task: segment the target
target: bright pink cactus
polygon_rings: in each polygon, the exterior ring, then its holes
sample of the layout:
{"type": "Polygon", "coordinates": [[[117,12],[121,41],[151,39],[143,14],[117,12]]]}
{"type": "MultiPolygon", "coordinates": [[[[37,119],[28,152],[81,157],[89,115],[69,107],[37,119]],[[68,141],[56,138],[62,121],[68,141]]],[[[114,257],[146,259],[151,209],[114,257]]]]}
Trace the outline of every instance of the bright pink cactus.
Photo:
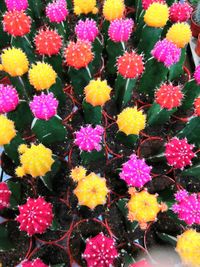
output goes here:
{"type": "Polygon", "coordinates": [[[28,235],[31,236],[38,233],[40,234],[44,233],[49,226],[51,226],[53,219],[53,217],[52,204],[45,201],[43,197],[38,197],[37,199],[29,198],[28,199],[26,203],[26,204],[19,206],[19,210],[20,214],[18,215],[16,219],[20,224],[20,230],[23,231],[27,232],[28,235]]]}
{"type": "Polygon", "coordinates": [[[170,8],[170,20],[173,22],[186,22],[190,17],[193,10],[193,8],[186,2],[176,2],[172,4],[170,8]]]}
{"type": "Polygon", "coordinates": [[[93,42],[97,36],[99,32],[95,21],[92,19],[88,19],[88,17],[85,21],[79,20],[75,28],[75,32],[77,36],[78,39],[93,42]]]}
{"type": "Polygon", "coordinates": [[[54,97],[53,93],[46,94],[42,93],[38,96],[35,95],[33,99],[30,103],[30,108],[32,112],[36,118],[44,120],[48,120],[54,116],[56,115],[57,111],[58,104],[58,100],[55,98],[54,97]]]}
{"type": "Polygon", "coordinates": [[[46,14],[50,21],[50,22],[54,22],[58,23],[63,22],[66,18],[68,14],[67,5],[66,0],[54,0],[53,2],[48,4],[46,8],[46,14]]]}
{"type": "Polygon", "coordinates": [[[81,127],[81,129],[77,132],[75,132],[75,139],[74,143],[78,146],[80,150],[90,152],[94,150],[100,151],[102,147],[101,144],[102,140],[102,136],[104,132],[104,131],[103,127],[99,126],[97,126],[94,128],[90,125],[89,125],[85,127],[81,127]]]}
{"type": "Polygon", "coordinates": [[[144,160],[145,159],[138,159],[136,155],[134,154],[132,154],[127,162],[123,164],[122,170],[120,174],[119,174],[121,179],[122,179],[126,182],[128,186],[138,187],[140,188],[141,187],[149,181],[151,180],[151,176],[150,174],[152,167],[147,165],[144,160]]]}
{"type": "Polygon", "coordinates": [[[108,32],[110,39],[114,42],[125,42],[129,39],[133,29],[134,23],[132,19],[128,19],[129,18],[125,19],[117,19],[111,22],[111,23],[109,27],[108,32]]]}
{"type": "Polygon", "coordinates": [[[152,53],[153,57],[157,59],[157,61],[161,62],[168,68],[170,67],[179,61],[181,54],[181,49],[177,47],[174,43],[171,42],[166,39],[161,40],[163,41],[158,41],[155,45],[151,53],[152,53]]]}
{"type": "Polygon", "coordinates": [[[149,6],[153,3],[157,2],[158,3],[165,3],[165,1],[163,0],[142,0],[142,6],[144,10],[147,10],[149,6]]]}
{"type": "Polygon", "coordinates": [[[165,155],[168,163],[171,167],[172,166],[177,169],[184,169],[185,166],[190,165],[192,164],[191,160],[195,157],[195,153],[192,151],[195,145],[189,144],[186,138],[182,139],[179,139],[176,137],[172,139],[166,145],[165,155]]]}
{"type": "Polygon", "coordinates": [[[142,260],[133,264],[129,265],[129,267],[152,267],[152,265],[150,265],[146,260],[142,260]]]}
{"type": "Polygon", "coordinates": [[[101,233],[96,236],[87,240],[85,252],[84,250],[83,258],[87,261],[87,266],[91,267],[93,266],[102,267],[106,267],[113,266],[115,260],[118,256],[118,253],[115,247],[115,243],[113,239],[111,238],[106,237],[103,233],[101,233]]]}
{"type": "Polygon", "coordinates": [[[198,65],[195,70],[194,74],[194,78],[197,84],[200,85],[200,65],[198,65]]]}
{"type": "Polygon", "coordinates": [[[28,1],[26,0],[5,0],[6,6],[9,12],[10,11],[16,10],[19,11],[26,10],[28,6],[28,1]]]}
{"type": "Polygon", "coordinates": [[[4,182],[0,182],[0,210],[4,209],[5,208],[9,207],[10,201],[11,192],[8,187],[8,185],[4,182]]]}
{"type": "Polygon", "coordinates": [[[38,258],[32,261],[26,260],[21,263],[21,267],[48,267],[49,265],[44,264],[42,260],[38,258]]]}
{"type": "Polygon", "coordinates": [[[19,99],[18,94],[15,88],[10,85],[6,85],[0,84],[0,114],[9,112],[15,110],[17,106],[19,103],[19,99]]]}
{"type": "Polygon", "coordinates": [[[194,193],[190,195],[186,190],[180,190],[175,194],[175,198],[178,203],[177,203],[172,206],[173,211],[178,214],[179,219],[184,221],[189,225],[196,224],[200,224],[200,195],[195,193],[194,193]]]}

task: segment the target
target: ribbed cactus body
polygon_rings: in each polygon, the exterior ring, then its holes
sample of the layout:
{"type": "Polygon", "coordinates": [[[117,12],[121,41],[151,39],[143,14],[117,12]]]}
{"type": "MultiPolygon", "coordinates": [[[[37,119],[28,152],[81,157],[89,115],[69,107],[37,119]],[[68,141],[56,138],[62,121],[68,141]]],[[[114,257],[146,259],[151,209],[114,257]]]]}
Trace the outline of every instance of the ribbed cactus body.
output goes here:
{"type": "Polygon", "coordinates": [[[131,35],[133,29],[134,23],[132,19],[128,19],[129,18],[125,19],[119,19],[113,20],[110,24],[108,31],[109,38],[114,42],[127,42],[129,39],[131,35]]]}
{"type": "Polygon", "coordinates": [[[68,14],[67,6],[67,2],[64,0],[54,0],[53,2],[48,4],[46,8],[46,16],[49,18],[50,22],[54,22],[59,23],[65,20],[68,14]]]}
{"type": "Polygon", "coordinates": [[[95,40],[99,32],[99,31],[96,24],[95,20],[86,18],[88,19],[84,20],[86,21],[80,20],[79,20],[75,28],[75,32],[77,36],[78,39],[93,42],[95,40]]]}
{"type": "Polygon", "coordinates": [[[162,3],[155,2],[151,4],[146,11],[144,16],[144,20],[147,26],[151,27],[160,28],[165,26],[169,18],[169,10],[167,5],[162,3]]]}
{"type": "Polygon", "coordinates": [[[9,85],[6,85],[0,84],[0,114],[2,113],[6,113],[15,110],[19,103],[19,99],[18,94],[16,90],[13,86],[9,85]]]}

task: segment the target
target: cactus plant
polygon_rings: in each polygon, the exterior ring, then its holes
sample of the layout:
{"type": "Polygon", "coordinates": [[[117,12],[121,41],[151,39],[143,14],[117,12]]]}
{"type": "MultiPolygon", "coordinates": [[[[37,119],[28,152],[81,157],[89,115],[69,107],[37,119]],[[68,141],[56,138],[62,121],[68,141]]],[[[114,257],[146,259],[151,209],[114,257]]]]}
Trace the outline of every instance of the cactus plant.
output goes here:
{"type": "Polygon", "coordinates": [[[8,185],[4,182],[0,182],[0,210],[5,209],[3,208],[8,208],[10,204],[10,200],[11,192],[9,189],[8,185]]]}
{"type": "Polygon", "coordinates": [[[28,1],[26,0],[5,0],[6,6],[9,11],[18,10],[16,11],[26,10],[28,6],[28,1]]]}
{"type": "Polygon", "coordinates": [[[191,6],[186,2],[184,2],[182,3],[181,1],[176,3],[176,2],[171,5],[170,10],[170,20],[173,22],[184,22],[188,21],[191,15],[193,10],[191,6]]]}
{"type": "Polygon", "coordinates": [[[74,13],[77,15],[85,14],[86,16],[89,12],[90,13],[96,14],[98,12],[98,8],[95,6],[97,5],[96,0],[91,0],[87,1],[87,3],[84,2],[86,1],[80,0],[74,0],[74,13]]]}
{"type": "Polygon", "coordinates": [[[44,264],[43,261],[38,258],[32,261],[26,260],[25,260],[21,263],[22,267],[48,267],[48,265],[44,264]]]}
{"type": "Polygon", "coordinates": [[[16,90],[13,86],[0,84],[0,114],[9,112],[15,110],[19,103],[19,99],[18,94],[16,90]]]}
{"type": "Polygon", "coordinates": [[[66,6],[66,1],[62,0],[57,0],[53,2],[48,4],[46,8],[46,14],[50,21],[50,22],[54,22],[58,23],[63,22],[68,14],[67,5],[66,6]]]}

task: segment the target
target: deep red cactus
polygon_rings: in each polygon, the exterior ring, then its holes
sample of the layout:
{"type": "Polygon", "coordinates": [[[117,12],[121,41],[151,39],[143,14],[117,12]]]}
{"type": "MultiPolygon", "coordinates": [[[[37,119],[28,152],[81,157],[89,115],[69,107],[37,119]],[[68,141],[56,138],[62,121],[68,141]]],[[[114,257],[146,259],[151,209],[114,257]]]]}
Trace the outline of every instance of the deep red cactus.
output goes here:
{"type": "Polygon", "coordinates": [[[143,57],[134,51],[131,52],[125,52],[124,55],[120,56],[117,61],[117,66],[119,74],[125,78],[129,78],[133,79],[138,78],[139,75],[141,75],[144,69],[143,57]]]}
{"type": "Polygon", "coordinates": [[[183,2],[176,2],[172,4],[170,8],[170,20],[173,22],[184,22],[188,20],[189,20],[190,17],[193,10],[191,6],[186,2],[182,3],[183,2]]]}
{"type": "Polygon", "coordinates": [[[48,265],[44,264],[43,261],[38,258],[32,261],[26,260],[25,260],[21,263],[21,267],[48,267],[48,265]]]}
{"type": "Polygon", "coordinates": [[[62,39],[60,35],[58,34],[56,30],[46,29],[41,29],[35,37],[35,40],[34,40],[37,51],[40,55],[46,55],[50,56],[58,54],[60,49],[62,45],[62,39]]]}
{"type": "Polygon", "coordinates": [[[4,209],[5,208],[9,207],[10,201],[11,192],[8,187],[8,185],[4,182],[0,182],[0,210],[4,209]]]}
{"type": "Polygon", "coordinates": [[[52,204],[45,201],[43,197],[38,197],[37,199],[29,198],[28,199],[26,203],[26,204],[19,206],[19,210],[20,214],[17,216],[16,220],[20,223],[20,227],[19,227],[21,231],[25,231],[27,232],[29,236],[31,236],[38,233],[41,234],[45,232],[48,227],[52,224],[53,216],[52,208],[52,204]]]}
{"type": "Polygon", "coordinates": [[[194,104],[195,111],[195,115],[200,116],[200,97],[199,97],[195,99],[194,104]]]}
{"type": "Polygon", "coordinates": [[[192,151],[194,147],[194,145],[188,144],[188,142],[186,138],[182,139],[179,139],[176,137],[172,139],[166,145],[165,155],[168,163],[171,167],[172,166],[177,169],[184,169],[185,166],[190,165],[192,164],[191,160],[195,157],[195,153],[192,151]]]}
{"type": "Polygon", "coordinates": [[[162,84],[160,88],[156,91],[155,96],[155,101],[163,108],[169,109],[170,110],[174,108],[178,107],[181,105],[181,101],[183,98],[183,94],[181,91],[181,90],[180,86],[174,86],[170,83],[171,84],[162,84]]]}
{"type": "Polygon", "coordinates": [[[118,257],[118,253],[115,247],[114,240],[111,238],[106,237],[103,233],[101,233],[96,236],[87,240],[86,248],[84,252],[83,257],[87,262],[87,266],[90,267],[94,266],[101,267],[106,267],[113,266],[114,260],[118,257]]]}
{"type": "Polygon", "coordinates": [[[8,11],[4,14],[3,19],[3,25],[4,31],[16,37],[19,36],[23,36],[29,33],[30,32],[31,24],[31,20],[29,16],[27,16],[23,10],[21,11],[13,10],[15,11],[8,11]]]}

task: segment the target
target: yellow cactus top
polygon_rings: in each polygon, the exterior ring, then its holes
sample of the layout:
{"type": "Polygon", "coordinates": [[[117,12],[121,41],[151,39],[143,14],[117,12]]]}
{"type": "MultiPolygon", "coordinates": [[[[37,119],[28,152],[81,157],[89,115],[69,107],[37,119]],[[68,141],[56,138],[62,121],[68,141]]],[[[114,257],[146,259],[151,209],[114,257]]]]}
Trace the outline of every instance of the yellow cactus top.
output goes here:
{"type": "Polygon", "coordinates": [[[138,224],[139,222],[141,228],[144,229],[146,228],[148,222],[155,221],[157,217],[157,215],[162,209],[162,205],[160,205],[157,201],[157,196],[155,195],[150,194],[145,190],[138,192],[134,190],[129,189],[129,193],[131,193],[131,198],[128,203],[127,206],[129,211],[128,216],[129,220],[132,221],[138,221],[138,224]]]}
{"type": "Polygon", "coordinates": [[[36,64],[32,64],[30,69],[29,72],[29,80],[31,85],[33,85],[36,90],[41,91],[39,90],[49,89],[56,81],[57,74],[56,73],[53,69],[52,66],[46,63],[42,62],[37,62],[36,64]]]}
{"type": "Polygon", "coordinates": [[[2,70],[3,70],[8,73],[11,77],[21,76],[27,72],[28,71],[29,63],[26,54],[19,48],[11,47],[13,48],[10,48],[3,50],[3,52],[1,56],[1,60],[2,64],[0,68],[2,70]]]}
{"type": "Polygon", "coordinates": [[[111,21],[122,18],[124,13],[125,9],[124,1],[122,0],[105,0],[103,7],[103,14],[106,20],[111,21]]]}
{"type": "Polygon", "coordinates": [[[88,1],[82,0],[74,0],[74,13],[77,15],[84,14],[86,15],[91,12],[91,13],[96,14],[98,12],[98,8],[96,6],[96,0],[86,0],[88,1]]]}
{"type": "Polygon", "coordinates": [[[77,197],[79,202],[79,205],[84,205],[88,207],[93,210],[96,206],[105,204],[106,202],[106,198],[107,194],[109,191],[106,185],[106,179],[100,177],[94,173],[91,173],[83,179],[78,182],[78,185],[74,191],[74,193],[77,197]]]}
{"type": "Polygon", "coordinates": [[[191,30],[189,25],[188,24],[183,22],[184,23],[176,23],[171,26],[167,33],[166,38],[168,40],[172,42],[178,46],[176,47],[183,48],[189,43],[189,42],[192,36],[191,30]]]}
{"type": "Polygon", "coordinates": [[[125,108],[118,116],[117,119],[117,123],[119,130],[127,135],[134,134],[134,135],[138,135],[142,129],[143,130],[145,128],[146,120],[146,115],[143,114],[142,111],[138,111],[136,107],[132,108],[128,107],[129,108],[125,108]]]}
{"type": "Polygon", "coordinates": [[[78,182],[86,177],[86,173],[87,171],[84,167],[80,166],[78,167],[76,167],[71,170],[71,172],[70,177],[76,182],[78,182]]]}
{"type": "Polygon", "coordinates": [[[16,132],[14,124],[15,123],[11,120],[7,119],[7,117],[3,115],[0,115],[0,143],[1,147],[3,145],[9,144],[14,137],[16,136],[16,132]]]}
{"type": "Polygon", "coordinates": [[[89,84],[86,86],[84,90],[85,94],[85,98],[86,102],[87,102],[94,106],[101,106],[105,104],[110,98],[111,87],[109,86],[108,85],[106,80],[101,81],[99,77],[97,80],[91,80],[89,84]]]}
{"type": "Polygon", "coordinates": [[[190,230],[186,230],[183,234],[178,237],[176,249],[181,259],[186,266],[193,267],[200,267],[200,233],[197,232],[193,229],[188,229],[190,230]]]}
{"type": "Polygon", "coordinates": [[[19,146],[18,150],[21,155],[20,156],[20,160],[21,166],[19,166],[16,170],[16,174],[18,177],[22,177],[27,174],[31,175],[32,177],[43,176],[52,169],[51,168],[51,167],[54,162],[54,160],[52,157],[52,151],[44,146],[43,144],[36,145],[32,144],[30,148],[24,145],[19,146]]]}
{"type": "Polygon", "coordinates": [[[155,27],[157,28],[164,27],[166,24],[169,18],[169,10],[167,5],[165,4],[158,3],[154,3],[149,6],[149,7],[146,11],[145,15],[144,16],[144,20],[147,25],[151,27],[155,27]]]}

